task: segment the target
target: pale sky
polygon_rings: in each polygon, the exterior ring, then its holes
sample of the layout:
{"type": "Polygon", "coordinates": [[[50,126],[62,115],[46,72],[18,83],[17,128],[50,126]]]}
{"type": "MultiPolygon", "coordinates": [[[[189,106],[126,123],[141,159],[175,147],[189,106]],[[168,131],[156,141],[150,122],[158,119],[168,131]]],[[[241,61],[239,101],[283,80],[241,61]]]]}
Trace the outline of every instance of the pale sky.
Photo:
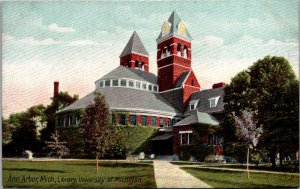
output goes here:
{"type": "Polygon", "coordinates": [[[203,90],[211,88],[212,84],[223,81],[228,83],[235,74],[247,68],[259,59],[263,59],[266,55],[283,56],[289,60],[298,78],[299,60],[298,0],[253,0],[249,1],[225,0],[209,1],[154,1],[106,2],[102,1],[94,2],[82,2],[78,1],[68,2],[57,1],[49,2],[3,2],[2,45],[2,91],[2,110],[5,118],[12,112],[24,111],[29,107],[41,103],[45,105],[50,104],[50,98],[53,94],[53,81],[60,81],[60,91],[68,91],[70,95],[79,94],[80,98],[94,90],[94,82],[119,65],[119,56],[134,30],[136,30],[150,55],[150,72],[157,74],[156,55],[156,41],[163,23],[175,9],[184,22],[192,37],[192,66],[203,90]]]}

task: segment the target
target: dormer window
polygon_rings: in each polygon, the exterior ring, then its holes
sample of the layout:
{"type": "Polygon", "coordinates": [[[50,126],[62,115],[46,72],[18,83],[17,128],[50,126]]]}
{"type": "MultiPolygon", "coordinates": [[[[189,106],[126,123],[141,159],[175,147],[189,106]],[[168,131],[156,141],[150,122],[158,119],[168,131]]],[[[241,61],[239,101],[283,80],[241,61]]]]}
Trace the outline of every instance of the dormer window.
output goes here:
{"type": "Polygon", "coordinates": [[[104,86],[103,82],[105,81],[100,81],[100,88],[103,88],[104,86]]]}
{"type": "Polygon", "coordinates": [[[207,100],[209,100],[210,108],[213,108],[217,106],[220,96],[216,97],[214,97],[207,100]]]}
{"type": "Polygon", "coordinates": [[[121,82],[121,86],[126,86],[127,81],[124,79],[122,79],[121,82]]]}
{"type": "Polygon", "coordinates": [[[105,83],[106,88],[108,86],[110,86],[110,80],[106,80],[105,83]]]}
{"type": "Polygon", "coordinates": [[[192,100],[194,101],[190,101],[189,106],[190,111],[191,110],[195,110],[197,106],[199,100],[192,100]]]}
{"type": "Polygon", "coordinates": [[[118,86],[118,80],[113,80],[112,82],[112,86],[118,86]]]}

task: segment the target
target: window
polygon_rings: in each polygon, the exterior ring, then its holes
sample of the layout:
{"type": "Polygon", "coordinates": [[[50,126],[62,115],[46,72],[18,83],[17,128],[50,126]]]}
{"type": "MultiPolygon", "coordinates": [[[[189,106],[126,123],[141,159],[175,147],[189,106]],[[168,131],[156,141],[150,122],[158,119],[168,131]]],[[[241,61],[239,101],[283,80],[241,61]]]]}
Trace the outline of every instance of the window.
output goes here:
{"type": "Polygon", "coordinates": [[[129,81],[129,87],[134,87],[134,81],[130,80],[129,81]]]}
{"type": "Polygon", "coordinates": [[[143,126],[147,126],[147,116],[143,116],[141,117],[142,119],[142,124],[143,126]]]}
{"type": "Polygon", "coordinates": [[[195,109],[195,105],[193,104],[191,104],[190,109],[190,110],[194,110],[195,109]]]}
{"type": "Polygon", "coordinates": [[[191,102],[190,100],[189,106],[190,110],[195,110],[199,101],[200,100],[192,100],[191,102]]]}
{"type": "Polygon", "coordinates": [[[135,68],[139,68],[139,61],[136,60],[135,63],[135,68]]]}
{"type": "Polygon", "coordinates": [[[148,85],[148,90],[151,91],[152,91],[152,85],[148,85]]]}
{"type": "Polygon", "coordinates": [[[191,85],[194,86],[194,80],[191,80],[191,85]]]}
{"type": "Polygon", "coordinates": [[[141,87],[141,82],[136,82],[136,88],[140,89],[141,87]]]}
{"type": "Polygon", "coordinates": [[[110,80],[106,80],[105,82],[105,86],[110,86],[110,80]]]}
{"type": "Polygon", "coordinates": [[[65,116],[63,119],[63,127],[66,127],[67,122],[67,118],[65,116]]]}
{"type": "Polygon", "coordinates": [[[219,145],[220,144],[220,140],[219,137],[213,134],[211,135],[209,135],[208,138],[208,144],[211,145],[219,145]]]}
{"type": "Polygon", "coordinates": [[[162,116],[160,119],[160,127],[164,127],[164,118],[162,116]]]}
{"type": "Polygon", "coordinates": [[[180,144],[184,145],[188,145],[192,144],[192,131],[179,131],[180,137],[180,144]]]}
{"type": "Polygon", "coordinates": [[[127,81],[124,79],[122,79],[121,82],[121,86],[126,86],[127,81]]]}
{"type": "Polygon", "coordinates": [[[173,118],[172,121],[172,126],[176,124],[176,119],[173,118]]]}
{"type": "Polygon", "coordinates": [[[157,86],[153,86],[154,93],[155,92],[157,92],[158,91],[158,87],[157,86]]]}
{"type": "Polygon", "coordinates": [[[119,119],[120,117],[119,122],[119,124],[122,125],[126,125],[126,116],[124,115],[120,115],[119,119]]]}
{"type": "Polygon", "coordinates": [[[118,86],[118,80],[113,80],[112,82],[112,86],[118,86]]]}
{"type": "Polygon", "coordinates": [[[100,81],[100,88],[103,88],[104,87],[103,82],[104,81],[100,81]]]}
{"type": "Polygon", "coordinates": [[[151,124],[152,126],[156,126],[157,124],[157,118],[154,116],[152,116],[151,119],[151,124]]]}
{"type": "Polygon", "coordinates": [[[80,123],[80,115],[77,115],[75,119],[75,124],[78,126],[80,123]]]}
{"type": "Polygon", "coordinates": [[[142,62],[141,67],[142,70],[145,70],[145,64],[146,63],[142,62]]]}
{"type": "Polygon", "coordinates": [[[168,126],[172,126],[171,118],[168,118],[168,126]]]}
{"type": "Polygon", "coordinates": [[[67,126],[71,126],[72,124],[72,116],[68,116],[68,122],[67,126]]]}
{"type": "Polygon", "coordinates": [[[147,88],[147,84],[143,83],[142,86],[142,87],[145,91],[147,88]]]}
{"type": "Polygon", "coordinates": [[[137,116],[135,115],[130,115],[130,125],[136,125],[137,121],[137,116]]]}

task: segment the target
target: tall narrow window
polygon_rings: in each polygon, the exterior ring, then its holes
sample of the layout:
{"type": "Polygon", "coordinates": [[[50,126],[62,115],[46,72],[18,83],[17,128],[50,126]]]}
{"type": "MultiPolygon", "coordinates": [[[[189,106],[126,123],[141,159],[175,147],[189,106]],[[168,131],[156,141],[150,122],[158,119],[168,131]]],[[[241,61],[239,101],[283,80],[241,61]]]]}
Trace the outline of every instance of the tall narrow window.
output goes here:
{"type": "Polygon", "coordinates": [[[151,119],[151,124],[152,126],[156,126],[157,124],[157,118],[154,116],[152,116],[151,119]]]}
{"type": "Polygon", "coordinates": [[[142,62],[141,67],[141,68],[144,72],[145,68],[145,64],[146,63],[142,62]]]}
{"type": "Polygon", "coordinates": [[[130,115],[130,125],[136,125],[137,121],[137,116],[135,115],[130,115]]]}
{"type": "Polygon", "coordinates": [[[147,122],[147,116],[143,116],[145,115],[141,116],[142,120],[142,124],[143,126],[147,126],[148,125],[147,122]]]}
{"type": "Polygon", "coordinates": [[[139,68],[139,61],[136,60],[135,63],[135,68],[139,68]]]}
{"type": "Polygon", "coordinates": [[[177,46],[177,55],[180,56],[181,56],[181,51],[182,47],[181,43],[178,43],[177,46]]]}
{"type": "Polygon", "coordinates": [[[153,87],[154,92],[157,92],[158,91],[158,87],[156,86],[153,87]]]}
{"type": "Polygon", "coordinates": [[[147,84],[143,83],[142,86],[142,87],[145,91],[147,88],[147,84]]]}
{"type": "Polygon", "coordinates": [[[163,122],[165,122],[163,117],[161,117],[160,120],[160,127],[164,127],[165,125],[165,123],[163,122]]]}
{"type": "Polygon", "coordinates": [[[152,91],[152,85],[148,85],[148,90],[151,91],[152,91]]]}
{"type": "Polygon", "coordinates": [[[120,116],[119,119],[120,117],[119,124],[121,125],[125,125],[126,123],[126,116],[124,115],[118,115],[120,116]]]}
{"type": "Polygon", "coordinates": [[[75,121],[76,126],[78,126],[80,123],[80,115],[77,115],[75,121]]]}
{"type": "Polygon", "coordinates": [[[172,123],[171,118],[168,118],[168,126],[172,126],[172,123]]]}
{"type": "Polygon", "coordinates": [[[194,80],[191,80],[191,85],[194,86],[194,80]]]}

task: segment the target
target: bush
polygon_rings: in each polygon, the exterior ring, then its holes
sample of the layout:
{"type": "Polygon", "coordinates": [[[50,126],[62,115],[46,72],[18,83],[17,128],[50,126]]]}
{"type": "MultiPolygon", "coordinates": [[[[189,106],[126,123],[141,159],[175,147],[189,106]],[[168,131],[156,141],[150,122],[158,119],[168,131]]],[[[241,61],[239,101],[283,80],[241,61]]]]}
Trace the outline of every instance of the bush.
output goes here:
{"type": "Polygon", "coordinates": [[[192,150],[193,152],[192,146],[184,145],[183,145],[179,147],[179,159],[183,161],[187,161],[190,160],[190,159],[192,155],[192,150]]]}
{"type": "Polygon", "coordinates": [[[118,133],[123,136],[123,139],[127,155],[134,153],[137,154],[142,151],[146,153],[147,154],[151,153],[151,144],[150,139],[158,132],[156,128],[147,126],[116,126],[117,133],[118,133]]]}

